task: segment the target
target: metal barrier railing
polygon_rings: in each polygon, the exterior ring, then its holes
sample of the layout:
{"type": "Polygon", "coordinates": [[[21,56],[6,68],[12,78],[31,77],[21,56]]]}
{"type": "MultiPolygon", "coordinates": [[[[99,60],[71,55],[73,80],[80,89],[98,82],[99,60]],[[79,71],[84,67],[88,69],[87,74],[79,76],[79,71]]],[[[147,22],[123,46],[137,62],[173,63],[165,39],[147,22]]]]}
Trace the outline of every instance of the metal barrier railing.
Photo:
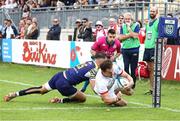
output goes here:
{"type": "MultiPolygon", "coordinates": [[[[145,19],[143,18],[148,18],[149,6],[154,5],[158,6],[160,14],[163,15],[167,15],[167,13],[178,13],[179,10],[180,12],[180,3],[172,3],[166,2],[162,3],[154,2],[146,2],[142,1],[144,2],[128,2],[116,4],[93,5],[83,6],[79,6],[75,9],[74,6],[62,6],[61,8],[53,7],[43,8],[31,9],[31,16],[37,18],[39,25],[40,28],[47,28],[51,26],[51,22],[53,18],[59,18],[61,21],[61,27],[64,28],[72,28],[74,27],[74,23],[77,18],[85,18],[83,17],[89,18],[90,22],[91,20],[93,26],[97,20],[101,20],[105,26],[106,28],[108,25],[108,19],[112,17],[117,19],[120,14],[124,14],[126,12],[130,12],[134,15],[134,19],[143,21],[145,19]]],[[[22,11],[18,11],[12,12],[10,11],[8,12],[15,24],[18,25],[20,18],[21,20],[22,11]]],[[[2,23],[4,18],[6,18],[3,11],[0,8],[0,22],[2,23]]]]}

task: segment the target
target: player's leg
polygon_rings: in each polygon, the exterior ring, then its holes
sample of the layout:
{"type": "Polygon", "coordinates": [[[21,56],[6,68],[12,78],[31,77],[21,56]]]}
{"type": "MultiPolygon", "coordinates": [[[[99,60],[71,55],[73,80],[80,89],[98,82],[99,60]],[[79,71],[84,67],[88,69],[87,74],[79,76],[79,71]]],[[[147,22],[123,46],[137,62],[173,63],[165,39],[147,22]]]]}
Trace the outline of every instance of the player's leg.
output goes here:
{"type": "Polygon", "coordinates": [[[19,96],[23,96],[33,94],[44,94],[48,92],[48,91],[44,86],[41,86],[37,87],[32,87],[27,89],[21,90],[17,92],[12,92],[5,96],[4,97],[4,101],[7,102],[13,99],[14,98],[18,97],[19,96]]]}
{"type": "Polygon", "coordinates": [[[58,81],[56,83],[56,87],[57,89],[62,95],[68,97],[66,98],[61,99],[59,98],[54,98],[49,101],[52,103],[63,103],[78,102],[84,102],[86,101],[86,97],[84,93],[78,90],[70,84],[69,84],[68,80],[64,78],[63,74],[62,74],[58,81]]]}
{"type": "Polygon", "coordinates": [[[144,56],[143,55],[143,60],[147,62],[148,65],[148,69],[150,73],[149,84],[150,82],[150,87],[149,91],[144,94],[147,95],[152,94],[152,90],[153,80],[154,66],[153,60],[154,56],[154,49],[150,50],[152,49],[145,49],[144,56]]]}
{"type": "Polygon", "coordinates": [[[148,68],[150,75],[149,74],[150,78],[149,76],[150,79],[150,83],[149,81],[150,85],[150,89],[149,94],[152,94],[153,87],[154,75],[154,62],[148,62],[148,68]]]}
{"type": "Polygon", "coordinates": [[[54,87],[56,81],[59,76],[59,73],[58,73],[52,77],[50,81],[41,86],[37,87],[33,87],[22,90],[16,92],[12,92],[8,94],[5,96],[4,97],[4,101],[7,102],[13,99],[14,98],[21,96],[23,96],[33,94],[44,94],[48,92],[53,89],[56,89],[55,86],[54,87]]]}

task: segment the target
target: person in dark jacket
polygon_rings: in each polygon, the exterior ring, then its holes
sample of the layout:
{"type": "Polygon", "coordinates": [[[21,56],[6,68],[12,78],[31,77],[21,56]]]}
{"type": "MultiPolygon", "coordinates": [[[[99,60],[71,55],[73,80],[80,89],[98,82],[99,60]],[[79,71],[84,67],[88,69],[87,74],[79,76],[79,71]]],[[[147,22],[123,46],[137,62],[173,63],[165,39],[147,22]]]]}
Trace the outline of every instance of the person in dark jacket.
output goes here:
{"type": "Polygon", "coordinates": [[[60,40],[61,28],[59,24],[60,23],[58,19],[54,19],[53,21],[53,25],[49,30],[47,34],[47,38],[45,39],[50,40],[60,40]]]}
{"type": "Polygon", "coordinates": [[[39,34],[37,22],[32,22],[32,27],[30,31],[27,35],[27,39],[37,39],[39,34]]]}
{"type": "Polygon", "coordinates": [[[82,23],[81,25],[81,20],[79,19],[77,19],[75,23],[76,25],[75,29],[74,27],[73,41],[79,41],[78,38],[79,31],[81,27],[82,23]]]}
{"type": "Polygon", "coordinates": [[[86,42],[93,41],[92,34],[92,29],[89,22],[87,18],[83,18],[82,21],[82,25],[79,31],[78,38],[78,39],[82,39],[84,41],[88,41],[86,42]]]}
{"type": "Polygon", "coordinates": [[[7,24],[4,30],[3,37],[4,38],[16,38],[17,35],[18,37],[18,31],[14,25],[12,25],[12,21],[9,19],[7,19],[7,24]]]}

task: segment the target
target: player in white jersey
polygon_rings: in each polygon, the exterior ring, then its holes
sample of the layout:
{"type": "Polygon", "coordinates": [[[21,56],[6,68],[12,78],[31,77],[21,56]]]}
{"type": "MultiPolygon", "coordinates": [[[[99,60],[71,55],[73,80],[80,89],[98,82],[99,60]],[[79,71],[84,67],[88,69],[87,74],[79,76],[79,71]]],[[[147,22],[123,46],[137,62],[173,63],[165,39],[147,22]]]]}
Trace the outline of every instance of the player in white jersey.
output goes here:
{"type": "Polygon", "coordinates": [[[132,95],[133,92],[132,87],[134,83],[133,82],[133,78],[118,66],[117,65],[112,63],[110,60],[105,60],[100,66],[100,68],[96,76],[94,88],[94,91],[100,96],[104,103],[108,105],[112,105],[112,104],[116,106],[126,106],[127,104],[127,103],[121,96],[121,92],[124,94],[128,95],[132,95]],[[118,78],[124,78],[125,81],[126,79],[126,83],[121,83],[122,80],[120,79],[118,82],[118,78]]]}

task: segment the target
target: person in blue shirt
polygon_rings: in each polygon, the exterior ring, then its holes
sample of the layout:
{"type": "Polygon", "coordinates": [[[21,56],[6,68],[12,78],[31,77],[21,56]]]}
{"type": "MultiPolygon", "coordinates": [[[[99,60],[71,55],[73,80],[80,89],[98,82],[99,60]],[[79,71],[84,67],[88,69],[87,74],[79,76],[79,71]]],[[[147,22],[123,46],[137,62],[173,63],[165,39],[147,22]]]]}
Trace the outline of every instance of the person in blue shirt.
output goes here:
{"type": "Polygon", "coordinates": [[[5,96],[4,97],[4,101],[7,102],[17,97],[22,96],[33,94],[44,94],[52,90],[58,90],[61,95],[66,96],[68,97],[66,98],[61,99],[57,98],[59,100],[55,100],[56,102],[58,101],[62,103],[75,102],[84,102],[86,101],[86,97],[84,93],[76,89],[74,86],[82,82],[87,80],[94,81],[97,71],[101,63],[105,61],[106,59],[106,55],[103,53],[97,53],[94,57],[95,60],[93,61],[88,61],[82,64],[76,66],[72,68],[65,70],[66,71],[56,73],[48,82],[41,86],[37,87],[33,87],[15,92],[10,93],[5,96]]]}

